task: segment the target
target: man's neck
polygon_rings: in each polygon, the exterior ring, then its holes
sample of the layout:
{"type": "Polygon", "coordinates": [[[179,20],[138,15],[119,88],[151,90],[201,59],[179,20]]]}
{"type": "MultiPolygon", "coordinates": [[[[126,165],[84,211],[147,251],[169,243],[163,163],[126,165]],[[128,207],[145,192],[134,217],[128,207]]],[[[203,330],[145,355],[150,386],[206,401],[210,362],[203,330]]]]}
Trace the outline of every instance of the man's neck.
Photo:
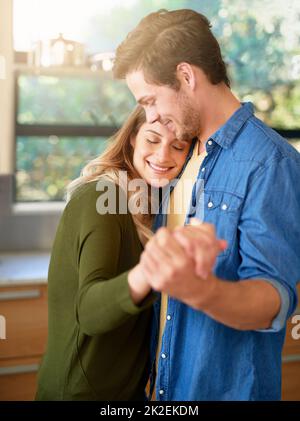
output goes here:
{"type": "Polygon", "coordinates": [[[219,86],[211,89],[210,96],[210,100],[207,104],[204,111],[204,115],[202,115],[202,127],[198,137],[201,143],[199,151],[200,153],[209,137],[215,133],[220,127],[224,125],[235,112],[240,108],[241,104],[228,87],[224,85],[225,86],[219,86]]]}

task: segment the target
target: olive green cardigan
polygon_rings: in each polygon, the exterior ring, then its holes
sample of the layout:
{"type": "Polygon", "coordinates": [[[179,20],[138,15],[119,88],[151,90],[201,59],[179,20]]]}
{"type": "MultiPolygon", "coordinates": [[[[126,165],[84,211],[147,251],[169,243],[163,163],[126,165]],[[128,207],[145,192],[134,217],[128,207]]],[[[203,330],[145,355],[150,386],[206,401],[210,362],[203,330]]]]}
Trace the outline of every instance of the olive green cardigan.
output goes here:
{"type": "Polygon", "coordinates": [[[148,375],[150,323],[154,294],[150,293],[141,306],[136,306],[131,299],[127,279],[128,270],[138,263],[142,248],[131,214],[110,214],[100,215],[96,209],[96,202],[100,194],[96,189],[96,182],[91,182],[80,188],[72,197],[66,206],[58,227],[52,251],[48,275],[49,315],[48,338],[47,348],[39,372],[37,400],[139,400],[144,398],[144,391],[148,375]]]}

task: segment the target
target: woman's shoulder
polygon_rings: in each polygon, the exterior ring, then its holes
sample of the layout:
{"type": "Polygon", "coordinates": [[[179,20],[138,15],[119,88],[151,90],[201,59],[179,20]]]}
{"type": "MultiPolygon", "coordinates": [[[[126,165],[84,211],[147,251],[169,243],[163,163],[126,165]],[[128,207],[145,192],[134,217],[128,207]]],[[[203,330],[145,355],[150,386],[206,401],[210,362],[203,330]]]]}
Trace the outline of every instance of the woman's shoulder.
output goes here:
{"type": "Polygon", "coordinates": [[[85,183],[80,186],[75,190],[66,206],[66,210],[72,218],[79,218],[83,216],[87,218],[99,219],[100,216],[105,217],[107,221],[117,218],[122,222],[126,221],[126,216],[127,212],[120,212],[121,209],[127,209],[127,199],[126,194],[119,186],[111,180],[103,177],[103,178],[85,183]]]}
{"type": "Polygon", "coordinates": [[[100,179],[88,181],[83,183],[76,188],[73,192],[69,201],[70,202],[74,201],[72,202],[83,200],[84,197],[88,195],[94,195],[98,194],[99,196],[99,187],[103,187],[106,185],[110,187],[111,188],[117,188],[116,184],[112,181],[108,179],[102,178],[100,178],[100,179]]]}
{"type": "Polygon", "coordinates": [[[72,195],[70,200],[68,203],[83,206],[90,200],[102,201],[112,206],[114,203],[119,204],[124,201],[127,203],[127,195],[125,191],[116,183],[108,178],[102,177],[99,179],[90,181],[85,183],[81,185],[76,189],[72,195]]]}

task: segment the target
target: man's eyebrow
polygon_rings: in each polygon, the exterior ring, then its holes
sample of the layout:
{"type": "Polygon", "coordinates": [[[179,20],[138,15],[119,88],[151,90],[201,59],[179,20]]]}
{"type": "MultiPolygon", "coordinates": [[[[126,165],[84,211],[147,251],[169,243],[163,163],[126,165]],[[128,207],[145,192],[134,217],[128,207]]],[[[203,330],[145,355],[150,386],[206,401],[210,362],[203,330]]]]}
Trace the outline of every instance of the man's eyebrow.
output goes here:
{"type": "Polygon", "coordinates": [[[151,132],[156,135],[161,137],[163,136],[159,133],[153,130],[149,129],[145,130],[148,132],[151,132]]]}

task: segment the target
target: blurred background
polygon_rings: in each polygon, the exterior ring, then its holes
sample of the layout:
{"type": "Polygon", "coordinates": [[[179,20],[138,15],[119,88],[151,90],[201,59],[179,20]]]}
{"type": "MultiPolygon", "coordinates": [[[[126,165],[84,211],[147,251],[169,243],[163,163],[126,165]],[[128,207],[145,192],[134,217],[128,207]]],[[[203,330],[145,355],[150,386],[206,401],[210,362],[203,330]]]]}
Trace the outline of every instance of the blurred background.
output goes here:
{"type": "MultiPolygon", "coordinates": [[[[64,194],[66,185],[79,174],[82,167],[105,149],[108,139],[122,123],[134,105],[134,100],[124,82],[113,80],[112,73],[113,58],[116,47],[144,15],[162,8],[172,9],[189,8],[205,14],[211,21],[213,31],[220,42],[232,82],[233,89],[242,101],[253,101],[257,115],[286,138],[300,152],[300,1],[294,0],[164,0],[0,0],[0,315],[4,315],[6,335],[0,329],[0,399],[31,399],[34,393],[36,372],[45,345],[47,316],[47,271],[51,247],[60,215],[65,205],[64,194]]],[[[300,342],[291,339],[291,323],[288,328],[283,367],[284,379],[284,399],[300,399],[300,342]]]]}
{"type": "Polygon", "coordinates": [[[196,0],[144,0],[110,1],[88,0],[83,1],[53,0],[14,0],[13,5],[13,40],[15,73],[16,179],[15,200],[20,201],[43,201],[62,200],[65,184],[78,175],[82,164],[104,148],[107,135],[120,125],[135,103],[123,82],[112,81],[110,55],[128,32],[133,28],[144,15],[159,8],[191,8],[207,15],[211,20],[214,32],[221,43],[225,59],[228,64],[234,89],[241,99],[253,101],[260,116],[267,123],[277,129],[287,130],[283,133],[296,143],[292,130],[300,127],[300,3],[292,0],[252,1],[251,8],[246,0],[196,0]],[[58,64],[64,64],[64,70],[51,68],[58,64]],[[75,57],[68,60],[63,48],[75,57]],[[56,45],[49,46],[49,41],[57,39],[56,45]],[[64,38],[74,40],[76,44],[68,43],[64,38]],[[35,66],[43,67],[37,72],[35,66]]]}

